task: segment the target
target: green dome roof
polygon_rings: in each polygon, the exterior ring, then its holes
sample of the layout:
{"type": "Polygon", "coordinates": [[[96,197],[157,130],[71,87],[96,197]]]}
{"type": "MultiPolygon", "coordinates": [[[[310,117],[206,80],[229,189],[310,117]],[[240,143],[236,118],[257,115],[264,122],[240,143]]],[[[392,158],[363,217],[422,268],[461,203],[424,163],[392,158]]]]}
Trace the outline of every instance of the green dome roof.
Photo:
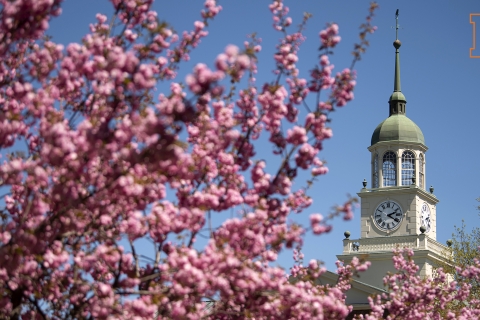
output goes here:
{"type": "Polygon", "coordinates": [[[373,134],[371,140],[371,146],[379,142],[390,141],[397,141],[419,143],[425,145],[425,141],[424,136],[422,132],[418,126],[411,120],[403,114],[393,114],[378,125],[373,134]]]}

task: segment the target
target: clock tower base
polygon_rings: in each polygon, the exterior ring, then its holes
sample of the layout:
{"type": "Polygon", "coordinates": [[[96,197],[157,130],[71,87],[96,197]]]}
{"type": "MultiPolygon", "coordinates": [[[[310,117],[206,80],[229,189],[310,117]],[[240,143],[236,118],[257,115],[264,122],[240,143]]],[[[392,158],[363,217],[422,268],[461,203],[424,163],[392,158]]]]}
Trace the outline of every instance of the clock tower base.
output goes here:
{"type": "Polygon", "coordinates": [[[337,256],[338,260],[342,261],[346,264],[350,263],[353,257],[364,258],[372,263],[370,267],[366,271],[361,273],[358,280],[364,283],[380,288],[384,287],[383,279],[385,276],[385,270],[395,271],[392,260],[394,248],[402,249],[406,248],[414,250],[413,260],[419,267],[419,275],[423,278],[432,277],[434,269],[445,263],[447,257],[451,254],[449,248],[423,234],[413,235],[367,238],[352,240],[347,238],[343,240],[343,253],[337,256]]]}

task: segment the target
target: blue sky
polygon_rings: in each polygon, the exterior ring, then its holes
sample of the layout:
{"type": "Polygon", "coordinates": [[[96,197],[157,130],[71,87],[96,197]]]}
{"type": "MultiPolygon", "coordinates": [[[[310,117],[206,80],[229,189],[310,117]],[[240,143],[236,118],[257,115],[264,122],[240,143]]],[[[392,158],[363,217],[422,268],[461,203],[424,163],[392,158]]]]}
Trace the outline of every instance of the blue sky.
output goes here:
{"type": "MultiPolygon", "coordinates": [[[[480,146],[480,101],[480,59],[469,59],[469,49],[472,45],[472,26],[469,22],[469,14],[480,13],[480,2],[476,1],[382,1],[373,22],[379,29],[370,38],[370,48],[356,67],[358,75],[354,101],[332,115],[333,138],[325,144],[320,157],[327,160],[330,173],[322,178],[310,192],[315,201],[310,210],[294,219],[304,223],[308,223],[308,213],[328,213],[333,205],[343,203],[347,194],[355,195],[361,188],[363,179],[370,180],[370,154],[368,148],[374,128],[388,116],[388,99],[393,90],[394,50],[392,43],[395,39],[395,10],[400,9],[401,70],[402,90],[407,100],[407,115],[422,129],[429,150],[426,154],[426,182],[435,187],[435,194],[440,201],[437,207],[437,240],[442,243],[449,239],[454,229],[464,219],[468,227],[480,225],[476,198],[480,197],[480,146]]],[[[267,0],[220,1],[224,9],[208,28],[210,34],[192,54],[191,59],[179,72],[181,81],[197,62],[212,64],[216,56],[229,44],[241,46],[247,35],[256,32],[263,40],[257,79],[259,84],[272,80],[273,61],[272,56],[280,34],[273,31],[267,0]]],[[[298,66],[304,78],[317,60],[319,43],[318,32],[329,22],[339,23],[342,40],[331,59],[338,71],[350,65],[353,43],[358,41],[358,28],[368,13],[369,1],[286,1],[295,25],[300,22],[304,11],[313,14],[306,31],[307,41],[301,48],[298,66]]],[[[62,16],[51,22],[50,34],[55,42],[62,43],[79,42],[88,31],[88,24],[94,22],[96,13],[111,13],[110,2],[105,0],[65,0],[62,16]]],[[[333,269],[337,254],[342,252],[343,231],[350,230],[353,239],[360,237],[359,209],[353,221],[347,222],[337,219],[330,234],[318,237],[307,236],[304,248],[305,260],[319,259],[325,262],[328,269],[333,269]]],[[[173,26],[176,31],[190,30],[198,18],[203,2],[199,0],[156,1],[154,5],[160,18],[173,26]]],[[[291,253],[280,257],[279,263],[285,268],[291,265],[291,253]]],[[[477,17],[477,50],[473,53],[480,56],[480,17],[477,17]]]]}

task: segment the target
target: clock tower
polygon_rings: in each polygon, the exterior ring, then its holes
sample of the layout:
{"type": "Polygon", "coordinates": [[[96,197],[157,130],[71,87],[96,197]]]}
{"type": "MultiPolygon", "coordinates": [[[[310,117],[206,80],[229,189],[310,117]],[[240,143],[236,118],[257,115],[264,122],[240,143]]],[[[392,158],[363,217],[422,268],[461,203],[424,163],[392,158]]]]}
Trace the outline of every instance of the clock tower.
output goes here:
{"type": "Polygon", "coordinates": [[[356,240],[349,239],[349,232],[345,233],[343,253],[337,257],[347,263],[355,256],[365,256],[373,265],[362,275],[359,281],[383,289],[383,278],[388,271],[394,271],[392,260],[392,251],[396,248],[409,248],[414,250],[414,260],[420,268],[419,275],[427,277],[432,276],[433,268],[443,260],[448,248],[436,241],[436,227],[437,223],[436,206],[439,200],[435,196],[433,187],[426,188],[426,153],[428,149],[422,132],[416,124],[406,116],[406,99],[401,90],[400,73],[400,51],[401,43],[398,39],[398,12],[397,10],[396,39],[393,44],[395,52],[394,90],[388,101],[389,116],[375,128],[368,149],[371,154],[371,186],[367,188],[367,180],[363,182],[363,189],[357,194],[361,199],[361,238],[356,240]]]}

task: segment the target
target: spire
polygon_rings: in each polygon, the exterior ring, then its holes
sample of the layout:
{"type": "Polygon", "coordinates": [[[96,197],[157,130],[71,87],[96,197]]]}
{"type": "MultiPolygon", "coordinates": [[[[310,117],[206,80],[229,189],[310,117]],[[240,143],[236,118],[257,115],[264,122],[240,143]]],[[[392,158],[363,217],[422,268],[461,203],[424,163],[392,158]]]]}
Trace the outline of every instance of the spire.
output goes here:
{"type": "Polygon", "coordinates": [[[400,69],[400,56],[399,49],[402,43],[398,39],[398,32],[399,26],[398,22],[399,10],[397,9],[395,17],[396,19],[396,27],[395,25],[396,33],[396,39],[393,44],[395,48],[395,68],[394,87],[394,91],[389,100],[390,109],[389,115],[396,114],[405,114],[405,107],[406,101],[405,96],[401,92],[400,69]]]}
{"type": "Polygon", "coordinates": [[[400,73],[400,67],[399,50],[401,43],[398,39],[398,31],[399,27],[398,20],[399,11],[397,8],[396,15],[396,25],[395,30],[396,28],[396,39],[393,44],[396,50],[395,51],[395,58],[396,56],[395,63],[395,73],[394,88],[394,92],[401,92],[400,73]]]}

